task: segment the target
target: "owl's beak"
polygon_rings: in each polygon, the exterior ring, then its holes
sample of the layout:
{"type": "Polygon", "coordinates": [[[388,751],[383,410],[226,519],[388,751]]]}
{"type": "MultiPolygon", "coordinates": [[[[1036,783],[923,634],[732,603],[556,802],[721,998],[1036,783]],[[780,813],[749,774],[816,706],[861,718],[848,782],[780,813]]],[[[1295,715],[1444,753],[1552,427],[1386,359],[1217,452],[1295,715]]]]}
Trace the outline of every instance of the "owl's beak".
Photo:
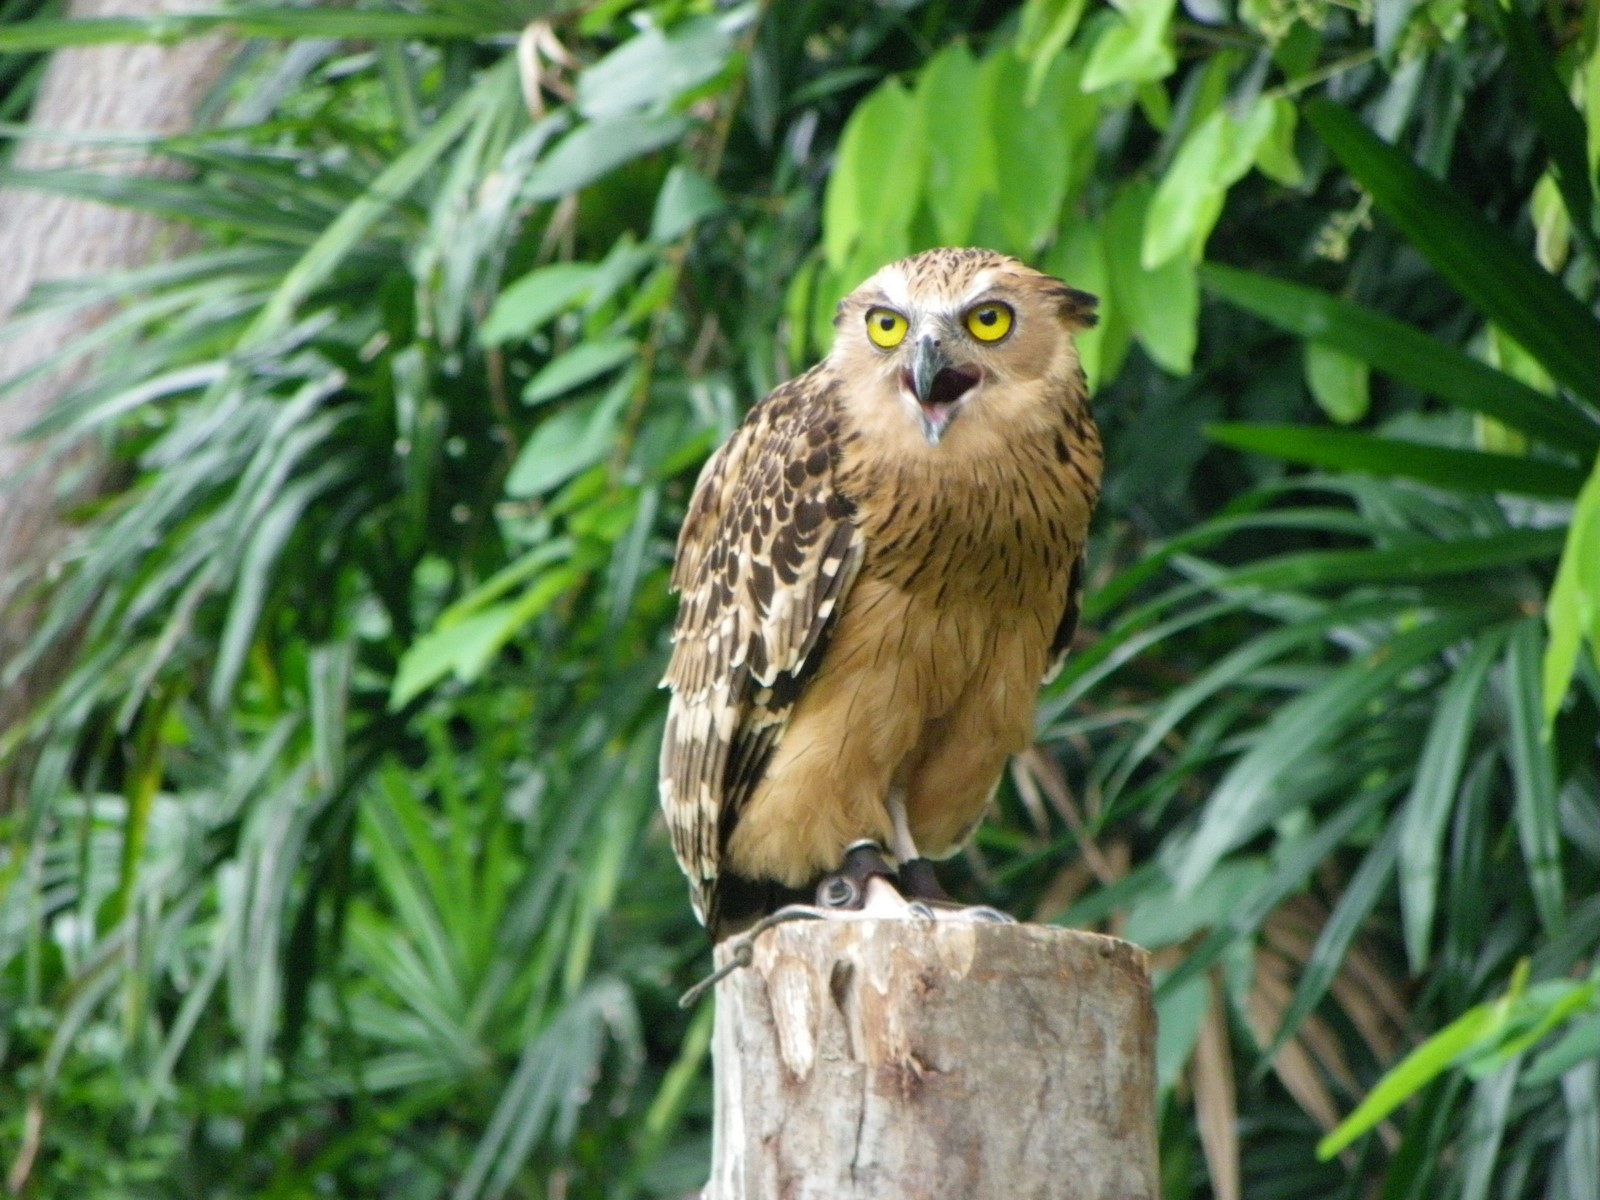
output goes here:
{"type": "Polygon", "coordinates": [[[910,369],[902,373],[902,391],[914,402],[918,423],[929,445],[936,448],[953,421],[967,392],[979,382],[980,372],[975,366],[954,364],[939,342],[930,335],[923,335],[914,348],[910,369]]]}

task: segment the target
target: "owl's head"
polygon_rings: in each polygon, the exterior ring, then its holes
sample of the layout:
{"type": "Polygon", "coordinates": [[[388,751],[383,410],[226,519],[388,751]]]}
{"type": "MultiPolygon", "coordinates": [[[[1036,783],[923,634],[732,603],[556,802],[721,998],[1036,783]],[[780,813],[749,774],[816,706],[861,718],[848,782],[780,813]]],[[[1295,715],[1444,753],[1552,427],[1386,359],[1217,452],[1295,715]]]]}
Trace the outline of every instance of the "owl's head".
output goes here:
{"type": "Polygon", "coordinates": [[[996,433],[1027,424],[1031,409],[1057,402],[1080,387],[1080,371],[1071,333],[1094,325],[1097,299],[1004,255],[987,250],[937,248],[886,265],[842,301],[835,319],[836,339],[828,360],[850,382],[860,417],[872,421],[886,403],[899,405],[930,448],[939,446],[958,415],[971,414],[966,424],[983,423],[996,433]]]}

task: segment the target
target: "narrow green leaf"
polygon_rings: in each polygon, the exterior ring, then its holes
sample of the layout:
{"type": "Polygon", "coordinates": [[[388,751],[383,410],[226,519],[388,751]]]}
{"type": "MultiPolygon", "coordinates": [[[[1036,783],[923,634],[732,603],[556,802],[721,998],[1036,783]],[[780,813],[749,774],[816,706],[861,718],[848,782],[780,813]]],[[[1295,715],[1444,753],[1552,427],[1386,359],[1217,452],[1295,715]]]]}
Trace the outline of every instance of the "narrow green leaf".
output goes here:
{"type": "Polygon", "coordinates": [[[1542,669],[1544,736],[1548,742],[1553,725],[1576,672],[1582,642],[1587,640],[1596,665],[1600,667],[1600,457],[1580,492],[1566,536],[1559,566],[1544,609],[1549,636],[1542,669]]]}
{"type": "Polygon", "coordinates": [[[73,47],[125,42],[171,43],[215,33],[236,37],[280,38],[325,38],[359,40],[428,38],[473,38],[508,30],[510,26],[449,14],[447,10],[419,13],[374,9],[257,8],[248,6],[217,13],[168,13],[154,16],[75,19],[36,18],[0,26],[0,53],[33,53],[73,47]]]}
{"type": "Polygon", "coordinates": [[[300,303],[327,280],[379,219],[401,201],[477,118],[499,98],[512,82],[509,64],[487,70],[477,84],[445,112],[422,137],[400,154],[376,177],[361,197],[345,208],[296,263],[237,344],[240,350],[255,347],[287,327],[300,303]]]}
{"type": "Polygon", "coordinates": [[[1335,906],[1321,930],[1303,969],[1292,1001],[1271,1044],[1263,1054],[1263,1060],[1270,1061],[1322,1000],[1334,978],[1345,965],[1350,946],[1386,890],[1395,870],[1401,838],[1399,826],[1391,821],[1378,842],[1366,855],[1343,889],[1335,906]]]}
{"type": "Polygon", "coordinates": [[[1295,425],[1225,423],[1205,426],[1207,437],[1232,447],[1310,465],[1413,480],[1446,490],[1473,493],[1502,493],[1561,498],[1575,497],[1585,478],[1578,468],[1524,457],[1442,447],[1352,432],[1310,429],[1295,425]]]}
{"type": "Polygon", "coordinates": [[[1442,693],[1422,748],[1400,826],[1400,895],[1405,943],[1413,975],[1421,975],[1429,961],[1432,924],[1438,901],[1442,839],[1458,793],[1477,708],[1490,667],[1500,653],[1509,631],[1503,627],[1485,631],[1442,693]]]}
{"type": "Polygon", "coordinates": [[[1284,329],[1367,362],[1384,373],[1457,406],[1483,414],[1559,448],[1570,449],[1586,456],[1600,449],[1600,425],[1566,405],[1405,324],[1314,289],[1215,264],[1200,267],[1201,282],[1210,291],[1284,329]]]}
{"type": "Polygon", "coordinates": [[[1223,855],[1260,831],[1277,811],[1278,792],[1310,753],[1332,744],[1355,714],[1393,685],[1401,676],[1436,657],[1444,648],[1477,628],[1477,617],[1449,614],[1402,633],[1346,664],[1334,676],[1280,708],[1242,757],[1229,770],[1211,794],[1196,831],[1174,873],[1175,887],[1190,892],[1209,874],[1223,855]]]}
{"type": "Polygon", "coordinates": [[[1158,1087],[1162,1094],[1169,1092],[1177,1083],[1198,1039],[1199,1030],[1210,1005],[1212,991],[1209,978],[1204,974],[1197,974],[1178,986],[1160,993],[1155,1002],[1158,1023],[1156,1057],[1158,1087]]]}
{"type": "Polygon", "coordinates": [[[1378,601],[1334,604],[1317,617],[1304,618],[1250,640],[1208,667],[1203,673],[1172,693],[1144,719],[1139,738],[1128,748],[1105,787],[1108,800],[1120,795],[1135,772],[1186,717],[1260,669],[1291,651],[1329,637],[1330,630],[1393,614],[1393,602],[1386,598],[1378,601]]]}
{"type": "Polygon", "coordinates": [[[1574,1020],[1560,1038],[1537,1057],[1523,1077],[1530,1087],[1552,1083],[1574,1067],[1588,1060],[1600,1060],[1600,1011],[1592,1015],[1574,1020]]]}
{"type": "Polygon", "coordinates": [[[1516,792],[1516,821],[1529,883],[1542,925],[1549,934],[1559,933],[1564,920],[1565,900],[1561,869],[1559,805],[1552,743],[1543,740],[1540,665],[1543,652],[1541,623],[1536,618],[1520,622],[1511,637],[1505,665],[1506,702],[1510,717],[1510,757],[1516,792]]]}
{"type": "Polygon", "coordinates": [[[1593,1166],[1600,1161],[1600,1055],[1570,1070],[1562,1078],[1562,1093],[1567,1115],[1567,1127],[1563,1141],[1563,1155],[1568,1194],[1571,1200],[1600,1200],[1600,1173],[1593,1166]]]}
{"type": "Polygon", "coordinates": [[[1401,153],[1378,138],[1351,111],[1320,98],[1307,103],[1303,112],[1324,142],[1439,273],[1492,321],[1502,326],[1560,382],[1591,405],[1600,405],[1600,323],[1560,282],[1544,271],[1503,231],[1401,153]]]}
{"type": "MultiPolygon", "coordinates": [[[[1592,260],[1600,263],[1600,244],[1593,222],[1594,197],[1588,167],[1584,118],[1575,107],[1554,68],[1555,53],[1543,44],[1531,20],[1515,5],[1498,0],[1484,6],[1504,41],[1511,65],[1522,84],[1536,126],[1548,152],[1553,173],[1575,233],[1582,241],[1592,260]]],[[[1591,112],[1590,123],[1600,119],[1591,112]]]]}
{"type": "Polygon", "coordinates": [[[1521,1064],[1515,1061],[1506,1063],[1495,1075],[1477,1081],[1468,1115],[1460,1174],[1462,1182],[1460,1200],[1485,1200],[1499,1160],[1521,1064]]]}
{"type": "Polygon", "coordinates": [[[1364,1134],[1374,1128],[1396,1108],[1414,1095],[1450,1066],[1457,1057],[1505,1021],[1506,1015],[1503,1000],[1472,1007],[1409,1054],[1380,1080],[1378,1084],[1345,1120],[1318,1143],[1316,1157],[1326,1162],[1364,1134]]]}

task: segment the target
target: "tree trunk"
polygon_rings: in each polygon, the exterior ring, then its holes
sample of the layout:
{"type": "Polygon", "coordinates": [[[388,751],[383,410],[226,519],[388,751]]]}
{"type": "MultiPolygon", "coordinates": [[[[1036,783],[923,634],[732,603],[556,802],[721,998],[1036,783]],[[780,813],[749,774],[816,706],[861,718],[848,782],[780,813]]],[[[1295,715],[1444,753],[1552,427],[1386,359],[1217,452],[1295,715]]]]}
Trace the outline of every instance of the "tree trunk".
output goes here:
{"type": "MultiPolygon", "coordinates": [[[[867,920],[790,922],[759,935],[750,964],[719,983],[713,1049],[716,1079],[713,1169],[705,1200],[903,1200],[1060,1198],[1154,1200],[1158,1196],[1154,1055],[1155,1025],[1146,952],[1116,939],[1049,926],[867,920]]],[[[728,960],[730,942],[718,947],[719,964],[728,960]]]]}
{"type": "MultiPolygon", "coordinates": [[[[166,135],[186,131],[228,62],[233,42],[208,36],[169,46],[142,44],[100,46],[57,52],[43,77],[30,120],[41,136],[20,145],[12,165],[33,170],[67,166],[113,174],[172,175],[176,166],[135,147],[101,147],[55,139],[51,135],[166,135]]],[[[0,396],[0,675],[15,659],[36,624],[35,586],[54,572],[68,541],[66,514],[100,487],[101,461],[95,446],[81,446],[55,470],[13,485],[37,454],[36,447],[14,440],[83,378],[90,364],[80,363],[0,396]],[[78,482],[63,494],[60,486],[69,473],[78,482]]],[[[155,217],[31,190],[0,190],[0,325],[5,323],[36,284],[102,274],[145,264],[180,247],[183,241],[155,217]]],[[[110,314],[105,310],[77,314],[0,341],[0,381],[13,378],[78,338],[110,314]]],[[[75,0],[68,15],[83,18],[156,14],[211,7],[205,0],[75,0]]],[[[53,679],[50,663],[0,689],[0,731],[7,728],[38,699],[53,679]]],[[[15,775],[0,767],[0,813],[15,801],[15,775]]]]}

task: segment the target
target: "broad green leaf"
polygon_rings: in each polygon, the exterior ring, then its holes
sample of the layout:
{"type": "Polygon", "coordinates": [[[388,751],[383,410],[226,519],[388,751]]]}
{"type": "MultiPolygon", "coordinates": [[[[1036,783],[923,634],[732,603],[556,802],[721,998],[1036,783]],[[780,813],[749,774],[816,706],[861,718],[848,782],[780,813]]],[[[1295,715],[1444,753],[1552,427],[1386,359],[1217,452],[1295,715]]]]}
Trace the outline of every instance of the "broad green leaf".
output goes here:
{"type": "Polygon", "coordinates": [[[1175,886],[1190,893],[1208,876],[1222,856],[1260,831],[1279,809],[1279,792],[1309,754],[1333,744],[1357,713],[1406,673],[1436,658],[1446,647],[1477,628],[1477,617],[1441,613],[1425,624],[1398,634],[1340,668],[1332,677],[1279,708],[1254,741],[1212,791],[1196,831],[1174,873],[1175,886]]]}
{"type": "Polygon", "coordinates": [[[1490,417],[1557,447],[1571,448],[1586,455],[1600,448],[1600,425],[1561,403],[1406,324],[1310,288],[1209,263],[1199,271],[1206,289],[1286,330],[1361,359],[1393,377],[1458,406],[1490,417]]]}
{"type": "Polygon", "coordinates": [[[1295,151],[1295,134],[1298,122],[1298,110],[1292,100],[1281,96],[1268,101],[1272,110],[1272,123],[1269,131],[1259,144],[1256,154],[1255,165],[1263,174],[1286,187],[1298,188],[1303,185],[1305,176],[1295,151]]]}
{"type": "MultiPolygon", "coordinates": [[[[1062,227],[1062,207],[1091,171],[1095,152],[1093,136],[1099,113],[1098,105],[1078,92],[1081,58],[1077,53],[1060,54],[1047,62],[1035,62],[1028,75],[1038,74],[1037,83],[1025,83],[1021,62],[1002,50],[984,60],[982,74],[990,129],[997,149],[995,194],[990,202],[997,207],[1000,224],[1013,246],[1031,251],[1062,227]]],[[[1061,236],[1086,228],[1088,222],[1068,221],[1061,236]]]]}
{"type": "Polygon", "coordinates": [[[1529,619],[1519,623],[1511,638],[1505,664],[1506,705],[1510,716],[1509,751],[1516,795],[1516,822],[1530,887],[1540,919],[1547,933],[1558,934],[1564,921],[1565,907],[1562,877],[1559,802],[1552,743],[1543,738],[1540,667],[1543,650],[1540,621],[1529,619]]]}
{"type": "Polygon", "coordinates": [[[506,480],[506,494],[514,498],[527,498],[543,494],[604,459],[611,447],[622,409],[632,393],[635,382],[634,371],[625,373],[602,397],[565,406],[541,423],[522,448],[506,480]]]}
{"type": "Polygon", "coordinates": [[[479,333],[480,342],[487,347],[528,337],[560,313],[582,301],[591,285],[596,273],[595,264],[578,262],[557,262],[540,267],[516,280],[499,294],[479,333]]]}
{"type": "Polygon", "coordinates": [[[1193,263],[1202,260],[1205,244],[1221,213],[1227,190],[1248,172],[1275,121],[1273,102],[1263,96],[1240,118],[1225,104],[1214,109],[1189,132],[1152,198],[1146,217],[1140,262],[1147,269],[1156,269],[1175,255],[1186,254],[1193,263]]]}
{"type": "Polygon", "coordinates": [[[1016,55],[1029,65],[1024,103],[1030,107],[1039,102],[1043,92],[1046,78],[1076,31],[1087,6],[1087,0],[1027,0],[1020,19],[1015,44],[1016,55]]]}
{"type": "Polygon", "coordinates": [[[1184,375],[1191,369],[1196,342],[1199,306],[1198,285],[1194,267],[1183,255],[1175,256],[1154,271],[1144,269],[1140,258],[1146,214],[1152,191],[1149,184],[1140,181],[1124,189],[1107,214],[1104,224],[1113,303],[1121,307],[1136,338],[1158,365],[1171,374],[1184,375]]]}
{"type": "Polygon", "coordinates": [[[919,110],[908,91],[892,79],[879,86],[855,109],[844,129],[824,199],[823,240],[828,264],[836,271],[844,271],[859,251],[876,265],[905,252],[908,227],[922,195],[925,161],[919,110]]]}
{"type": "Polygon", "coordinates": [[[704,219],[721,211],[725,206],[724,200],[713,183],[700,173],[682,164],[676,164],[669,171],[658,194],[651,224],[651,240],[660,243],[675,241],[704,219]]]}
{"type": "Polygon", "coordinates": [[[1472,493],[1504,493],[1563,498],[1575,495],[1583,480],[1583,473],[1565,465],[1522,457],[1456,449],[1345,431],[1316,430],[1292,425],[1248,424],[1218,424],[1205,427],[1209,438],[1229,446],[1304,464],[1416,480],[1442,489],[1472,493]]]}
{"type": "Polygon", "coordinates": [[[522,399],[525,404],[536,405],[555,398],[592,381],[635,359],[640,347],[630,338],[611,338],[580,342],[548,363],[536,373],[523,390],[522,399]]]}
{"type": "Polygon", "coordinates": [[[1577,498],[1558,569],[1544,610],[1549,635],[1542,670],[1544,737],[1548,743],[1553,724],[1575,674],[1582,643],[1587,640],[1596,665],[1600,667],[1600,457],[1595,465],[1577,498]]]}
{"type": "Polygon", "coordinates": [[[1329,418],[1340,424],[1351,424],[1360,420],[1366,415],[1370,404],[1369,375],[1367,364],[1340,351],[1315,342],[1308,342],[1305,347],[1305,374],[1308,385],[1317,404],[1329,418]]]}
{"type": "Polygon", "coordinates": [[[718,19],[707,15],[686,19],[665,31],[653,24],[585,70],[579,77],[575,100],[576,108],[591,121],[617,117],[634,111],[659,108],[719,75],[733,54],[734,44],[718,19]]]}
{"type": "Polygon", "coordinates": [[[964,245],[971,241],[973,224],[981,204],[993,201],[997,188],[995,140],[992,131],[991,98],[978,64],[964,44],[956,43],[939,52],[922,68],[915,97],[926,144],[926,171],[925,197],[941,242],[947,245],[964,245]]]}
{"type": "Polygon", "coordinates": [[[1508,631],[1494,628],[1478,638],[1471,652],[1443,691],[1422,747],[1400,825],[1400,901],[1405,944],[1413,976],[1423,974],[1429,960],[1432,925],[1439,895],[1441,843],[1461,785],[1466,753],[1474,730],[1475,716],[1489,670],[1502,648],[1508,631]]]}
{"type": "Polygon", "coordinates": [[[523,199],[533,202],[556,199],[587,187],[624,164],[680,140],[690,127],[688,121],[679,115],[622,115],[586,122],[558,142],[531,171],[523,185],[523,199]]]}
{"type": "Polygon", "coordinates": [[[1304,113],[1321,138],[1434,268],[1490,319],[1504,328],[1568,389],[1592,406],[1600,406],[1600,322],[1556,279],[1541,269],[1507,234],[1396,149],[1381,141],[1350,111],[1323,99],[1308,102],[1304,113]]]}
{"type": "Polygon", "coordinates": [[[1114,376],[1126,355],[1130,338],[1127,323],[1110,292],[1110,279],[1101,235],[1091,222],[1074,222],[1068,225],[1041,265],[1042,269],[1080,290],[1100,297],[1097,324],[1092,328],[1077,334],[1074,341],[1091,393],[1114,376]]]}
{"type": "Polygon", "coordinates": [[[1564,268],[1569,256],[1573,231],[1573,224],[1553,174],[1547,171],[1536,184],[1530,198],[1529,209],[1535,232],[1535,258],[1545,270],[1558,273],[1564,268]]]}
{"type": "Polygon", "coordinates": [[[1086,92],[1096,92],[1117,83],[1135,83],[1164,79],[1176,69],[1176,60],[1171,43],[1170,24],[1176,0],[1116,0],[1121,19],[1107,24],[1092,50],[1085,69],[1083,87],[1086,92]]]}

